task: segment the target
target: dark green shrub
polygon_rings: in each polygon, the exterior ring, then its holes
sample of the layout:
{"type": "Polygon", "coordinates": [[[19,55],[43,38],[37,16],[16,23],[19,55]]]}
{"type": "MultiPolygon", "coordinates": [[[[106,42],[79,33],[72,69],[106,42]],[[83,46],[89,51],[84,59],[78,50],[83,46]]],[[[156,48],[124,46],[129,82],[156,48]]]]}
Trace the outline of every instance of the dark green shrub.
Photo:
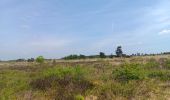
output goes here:
{"type": "Polygon", "coordinates": [[[99,54],[100,58],[106,58],[106,57],[105,53],[101,52],[99,54]]]}
{"type": "Polygon", "coordinates": [[[120,67],[113,70],[112,75],[113,73],[113,78],[116,80],[122,81],[137,80],[141,80],[145,78],[145,76],[144,69],[138,64],[125,64],[120,67]]]}

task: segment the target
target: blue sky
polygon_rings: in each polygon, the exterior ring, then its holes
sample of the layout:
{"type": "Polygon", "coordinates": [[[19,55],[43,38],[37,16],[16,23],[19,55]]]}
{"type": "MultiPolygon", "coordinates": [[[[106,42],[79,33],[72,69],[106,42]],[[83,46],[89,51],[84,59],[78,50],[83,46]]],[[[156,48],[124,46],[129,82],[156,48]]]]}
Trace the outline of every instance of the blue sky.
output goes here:
{"type": "Polygon", "coordinates": [[[170,51],[170,0],[0,0],[0,59],[11,59],[24,58],[35,57],[39,55],[43,55],[47,58],[59,58],[71,54],[83,54],[88,55],[93,54],[97,54],[101,51],[107,54],[115,53],[116,46],[122,45],[124,53],[128,54],[140,52],[143,53],[155,53],[159,52],[170,51]]]}

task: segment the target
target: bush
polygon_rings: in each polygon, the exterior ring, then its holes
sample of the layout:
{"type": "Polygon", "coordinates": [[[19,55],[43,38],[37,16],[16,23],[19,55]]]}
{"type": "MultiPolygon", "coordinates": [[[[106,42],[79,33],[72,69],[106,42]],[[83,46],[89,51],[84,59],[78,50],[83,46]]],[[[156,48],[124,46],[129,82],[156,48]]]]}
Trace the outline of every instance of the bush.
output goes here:
{"type": "Polygon", "coordinates": [[[146,63],[144,66],[146,69],[159,69],[160,67],[158,66],[160,66],[158,62],[152,60],[152,61],[146,63]]]}
{"type": "Polygon", "coordinates": [[[50,68],[43,71],[42,75],[45,77],[57,77],[59,79],[66,79],[64,78],[69,77],[75,80],[84,80],[85,79],[85,75],[88,74],[87,70],[78,66],[74,67],[62,67],[50,68]]]}
{"type": "Polygon", "coordinates": [[[81,95],[76,95],[75,98],[75,100],[84,100],[84,97],[81,95]]]}
{"type": "Polygon", "coordinates": [[[45,60],[43,56],[40,56],[36,58],[36,62],[41,63],[43,63],[45,60]]]}
{"type": "Polygon", "coordinates": [[[149,79],[150,78],[154,78],[165,81],[170,80],[170,72],[166,70],[152,70],[154,71],[149,71],[148,74],[149,79]]]}
{"type": "Polygon", "coordinates": [[[106,58],[106,57],[105,53],[101,52],[99,54],[100,58],[106,58]]]}
{"type": "Polygon", "coordinates": [[[70,100],[75,99],[75,95],[80,93],[81,94],[85,94],[86,90],[91,89],[95,86],[90,81],[89,82],[86,76],[88,76],[88,74],[87,70],[81,67],[77,66],[78,67],[61,67],[49,68],[45,70],[41,73],[41,77],[37,78],[37,79],[32,81],[31,84],[31,85],[33,89],[37,89],[45,91],[51,88],[52,88],[57,90],[55,94],[57,100],[70,100]]]}
{"type": "Polygon", "coordinates": [[[125,64],[120,67],[113,70],[112,75],[113,73],[113,78],[116,80],[122,81],[137,80],[141,80],[145,78],[145,74],[143,68],[138,64],[125,64]]]}

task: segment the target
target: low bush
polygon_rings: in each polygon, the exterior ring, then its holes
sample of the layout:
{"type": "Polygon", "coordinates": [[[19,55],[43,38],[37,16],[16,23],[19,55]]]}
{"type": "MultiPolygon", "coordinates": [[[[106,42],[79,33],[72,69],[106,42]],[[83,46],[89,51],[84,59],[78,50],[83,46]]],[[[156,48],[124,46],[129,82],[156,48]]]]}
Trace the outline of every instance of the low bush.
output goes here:
{"type": "Polygon", "coordinates": [[[84,100],[84,97],[81,95],[76,95],[75,98],[75,100],[84,100]]]}
{"type": "Polygon", "coordinates": [[[150,60],[152,61],[146,63],[146,64],[143,65],[145,69],[159,69],[160,67],[159,63],[154,60],[150,60]]]}
{"type": "Polygon", "coordinates": [[[87,77],[85,77],[88,73],[88,71],[84,68],[77,66],[75,67],[60,67],[50,68],[43,71],[42,74],[43,77],[55,77],[59,79],[65,79],[69,77],[73,79],[74,80],[78,80],[76,81],[83,80],[87,77]]]}
{"type": "Polygon", "coordinates": [[[112,75],[113,73],[113,78],[116,80],[122,81],[137,80],[141,80],[145,78],[146,77],[145,74],[144,69],[138,64],[123,64],[122,66],[117,68],[113,70],[112,75]]]}
{"type": "Polygon", "coordinates": [[[89,81],[88,80],[87,75],[88,77],[88,71],[84,68],[78,66],[76,67],[61,67],[49,68],[45,70],[41,73],[41,77],[37,78],[39,79],[34,80],[31,82],[31,86],[36,89],[40,89],[41,90],[46,91],[46,90],[51,88],[56,89],[56,94],[55,92],[56,98],[54,99],[61,100],[74,99],[75,95],[78,94],[85,94],[86,90],[91,89],[92,89],[94,85],[89,81]]]}
{"type": "Polygon", "coordinates": [[[36,58],[36,62],[41,63],[43,63],[45,60],[43,56],[40,56],[36,58]]]}
{"type": "Polygon", "coordinates": [[[154,66],[158,66],[158,64],[154,62],[154,63],[152,62],[150,62],[146,64],[125,64],[120,67],[117,68],[113,70],[113,71],[112,75],[114,79],[122,82],[126,82],[130,80],[141,80],[149,78],[152,79],[157,79],[163,81],[165,81],[170,80],[170,71],[166,69],[157,69],[159,68],[154,66]]]}
{"type": "Polygon", "coordinates": [[[164,81],[170,80],[170,71],[166,70],[152,70],[154,71],[149,71],[147,76],[150,78],[154,78],[164,81]]]}

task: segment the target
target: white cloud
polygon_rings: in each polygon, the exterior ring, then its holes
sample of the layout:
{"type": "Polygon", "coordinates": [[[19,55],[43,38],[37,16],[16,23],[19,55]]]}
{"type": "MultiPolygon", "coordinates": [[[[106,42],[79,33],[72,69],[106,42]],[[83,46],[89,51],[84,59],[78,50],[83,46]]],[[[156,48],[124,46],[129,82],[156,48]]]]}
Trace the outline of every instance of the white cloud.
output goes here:
{"type": "Polygon", "coordinates": [[[161,31],[157,34],[160,35],[168,35],[169,34],[170,36],[170,29],[165,29],[161,31]]]}

